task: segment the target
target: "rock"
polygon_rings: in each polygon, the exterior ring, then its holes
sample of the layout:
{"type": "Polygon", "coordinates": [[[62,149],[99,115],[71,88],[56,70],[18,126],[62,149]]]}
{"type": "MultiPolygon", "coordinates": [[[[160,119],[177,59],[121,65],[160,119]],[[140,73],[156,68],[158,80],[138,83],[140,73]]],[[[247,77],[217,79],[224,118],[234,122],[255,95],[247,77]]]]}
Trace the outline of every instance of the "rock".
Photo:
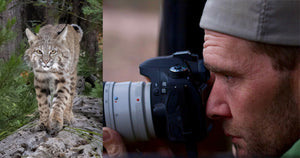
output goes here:
{"type": "Polygon", "coordinates": [[[33,132],[30,129],[37,125],[38,119],[26,125],[13,134],[9,136],[0,142],[0,158],[19,158],[23,157],[32,158],[75,158],[98,157],[102,157],[102,133],[103,109],[101,99],[89,98],[90,97],[77,96],[74,100],[73,113],[74,111],[74,122],[71,126],[67,126],[54,137],[49,136],[45,131],[37,132],[33,132]]]}
{"type": "Polygon", "coordinates": [[[85,89],[85,80],[83,76],[78,76],[77,78],[77,82],[76,91],[78,95],[82,94],[82,93],[85,89]]]}

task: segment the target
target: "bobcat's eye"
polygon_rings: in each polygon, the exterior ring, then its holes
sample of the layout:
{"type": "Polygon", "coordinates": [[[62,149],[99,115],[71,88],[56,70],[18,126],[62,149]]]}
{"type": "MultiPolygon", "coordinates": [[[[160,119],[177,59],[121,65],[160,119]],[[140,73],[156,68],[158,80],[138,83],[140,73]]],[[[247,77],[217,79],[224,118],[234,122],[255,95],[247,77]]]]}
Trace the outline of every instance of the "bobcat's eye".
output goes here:
{"type": "Polygon", "coordinates": [[[38,54],[42,54],[42,52],[43,51],[39,50],[34,51],[38,54]]]}
{"type": "Polygon", "coordinates": [[[55,50],[51,50],[50,53],[52,55],[57,53],[57,51],[55,50]]]}

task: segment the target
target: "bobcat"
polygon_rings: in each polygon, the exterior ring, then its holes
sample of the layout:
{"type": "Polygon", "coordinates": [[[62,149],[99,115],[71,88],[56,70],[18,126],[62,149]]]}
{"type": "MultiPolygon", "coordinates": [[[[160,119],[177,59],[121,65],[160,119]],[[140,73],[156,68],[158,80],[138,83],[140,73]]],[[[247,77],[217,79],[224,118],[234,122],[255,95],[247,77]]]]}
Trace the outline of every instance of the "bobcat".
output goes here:
{"type": "Polygon", "coordinates": [[[38,34],[34,34],[27,28],[25,31],[28,39],[29,47],[25,52],[24,59],[33,69],[34,75],[34,83],[36,94],[36,98],[38,102],[38,107],[40,116],[38,130],[46,130],[48,134],[55,136],[63,127],[64,123],[70,124],[73,118],[72,107],[76,87],[77,77],[77,65],[79,58],[80,46],[79,44],[81,40],[83,32],[79,26],[74,24],[69,25],[65,24],[54,25],[47,25],[41,28],[38,34]]]}

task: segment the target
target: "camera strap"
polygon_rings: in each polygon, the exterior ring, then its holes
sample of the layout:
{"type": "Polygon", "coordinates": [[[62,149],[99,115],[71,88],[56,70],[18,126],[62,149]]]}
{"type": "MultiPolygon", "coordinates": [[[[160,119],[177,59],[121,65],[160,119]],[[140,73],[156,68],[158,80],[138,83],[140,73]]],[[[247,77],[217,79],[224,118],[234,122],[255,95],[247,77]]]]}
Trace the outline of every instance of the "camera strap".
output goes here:
{"type": "Polygon", "coordinates": [[[197,158],[198,156],[197,147],[197,143],[194,141],[188,141],[185,143],[187,155],[188,158],[197,158]]]}
{"type": "Polygon", "coordinates": [[[198,157],[197,146],[197,138],[195,138],[194,128],[195,114],[195,106],[190,96],[192,96],[188,86],[183,86],[183,105],[183,110],[184,114],[182,115],[183,117],[183,125],[184,131],[185,143],[187,155],[188,158],[196,158],[198,157]]]}

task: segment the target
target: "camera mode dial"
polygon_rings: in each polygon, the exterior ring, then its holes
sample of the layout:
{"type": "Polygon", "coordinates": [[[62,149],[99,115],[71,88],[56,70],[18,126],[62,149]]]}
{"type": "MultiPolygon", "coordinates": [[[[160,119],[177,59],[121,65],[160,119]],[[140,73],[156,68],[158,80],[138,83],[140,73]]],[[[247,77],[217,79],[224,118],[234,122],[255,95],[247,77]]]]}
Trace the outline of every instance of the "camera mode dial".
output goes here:
{"type": "Polygon", "coordinates": [[[169,70],[172,78],[181,78],[186,76],[188,71],[188,68],[186,66],[180,65],[177,65],[170,67],[169,70]]]}

